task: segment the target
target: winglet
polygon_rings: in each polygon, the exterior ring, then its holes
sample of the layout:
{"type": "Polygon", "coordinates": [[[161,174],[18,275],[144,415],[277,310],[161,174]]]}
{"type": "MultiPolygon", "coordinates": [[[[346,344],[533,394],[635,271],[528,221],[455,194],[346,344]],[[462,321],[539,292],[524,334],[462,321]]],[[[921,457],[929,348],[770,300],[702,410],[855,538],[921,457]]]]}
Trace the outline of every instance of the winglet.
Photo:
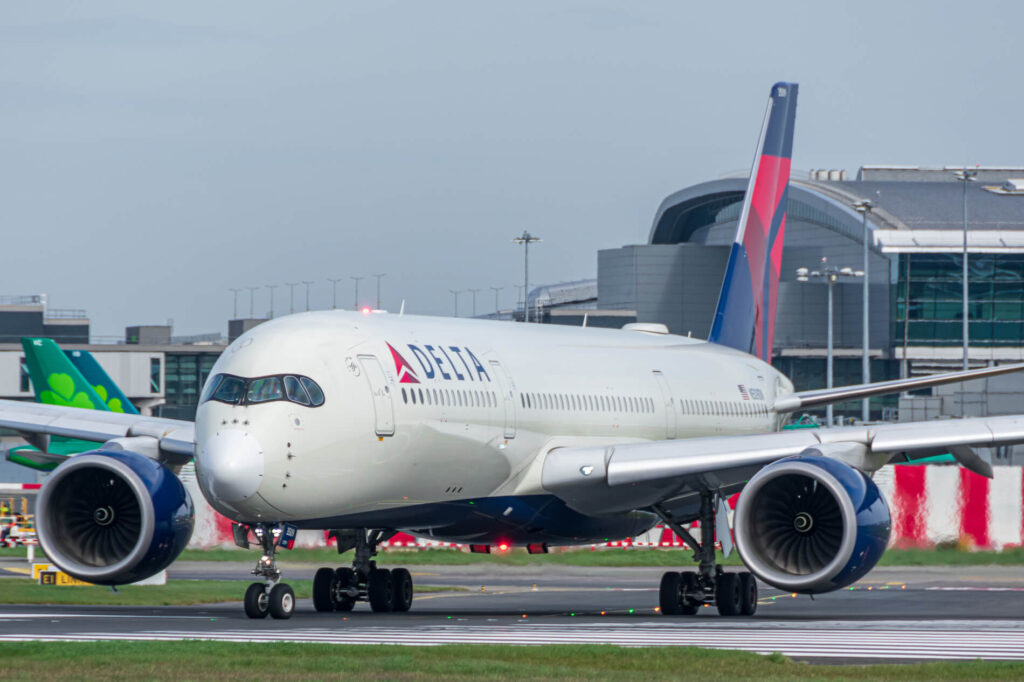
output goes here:
{"type": "Polygon", "coordinates": [[[798,84],[781,82],[772,86],[771,92],[741,213],[712,325],[709,341],[751,353],[770,363],[774,336],[775,317],[784,238],[788,191],[798,89],[798,84]]]}

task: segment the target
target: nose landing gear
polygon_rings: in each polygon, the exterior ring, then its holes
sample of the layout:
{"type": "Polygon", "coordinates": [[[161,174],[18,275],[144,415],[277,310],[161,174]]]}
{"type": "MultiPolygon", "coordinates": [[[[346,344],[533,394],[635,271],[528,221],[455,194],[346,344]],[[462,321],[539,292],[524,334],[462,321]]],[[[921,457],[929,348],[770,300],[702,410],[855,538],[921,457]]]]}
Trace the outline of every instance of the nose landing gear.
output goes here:
{"type": "Polygon", "coordinates": [[[262,578],[264,582],[254,582],[249,585],[244,597],[244,607],[246,615],[250,618],[263,618],[268,615],[276,619],[287,619],[292,616],[295,606],[295,597],[293,589],[285,583],[279,582],[282,572],[277,568],[275,555],[283,530],[283,525],[257,524],[249,529],[260,543],[263,553],[251,573],[255,576],[262,578]]]}
{"type": "Polygon", "coordinates": [[[351,611],[357,601],[368,601],[373,612],[405,612],[410,609],[414,594],[412,577],[408,570],[403,568],[390,569],[378,568],[373,558],[377,553],[377,547],[395,534],[394,530],[334,530],[329,534],[337,540],[339,554],[355,548],[355,556],[351,568],[345,567],[334,569],[328,567],[320,568],[314,576],[313,594],[314,606],[318,612],[351,611]]]}

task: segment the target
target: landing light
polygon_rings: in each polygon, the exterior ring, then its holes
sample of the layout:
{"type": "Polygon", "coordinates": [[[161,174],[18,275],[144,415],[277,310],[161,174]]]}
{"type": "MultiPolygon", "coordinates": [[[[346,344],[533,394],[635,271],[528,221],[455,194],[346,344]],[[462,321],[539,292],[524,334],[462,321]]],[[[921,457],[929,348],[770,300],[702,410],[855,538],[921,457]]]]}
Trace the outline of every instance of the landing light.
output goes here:
{"type": "Polygon", "coordinates": [[[509,547],[509,543],[500,543],[498,546],[499,551],[504,552],[508,551],[509,547]]]}
{"type": "Polygon", "coordinates": [[[368,306],[364,306],[361,310],[361,312],[365,315],[369,315],[372,311],[372,309],[368,306]]]}

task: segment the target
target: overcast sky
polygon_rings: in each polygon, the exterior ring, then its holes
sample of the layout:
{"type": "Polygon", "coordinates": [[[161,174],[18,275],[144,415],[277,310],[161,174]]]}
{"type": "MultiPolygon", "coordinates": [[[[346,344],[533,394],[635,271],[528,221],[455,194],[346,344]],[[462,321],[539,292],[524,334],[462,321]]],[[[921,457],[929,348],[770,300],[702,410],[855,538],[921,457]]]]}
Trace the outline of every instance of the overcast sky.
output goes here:
{"type": "MultiPolygon", "coordinates": [[[[801,83],[793,168],[857,168],[863,164],[1023,164],[1021,119],[1024,103],[1019,72],[1024,3],[910,2],[801,3],[565,2],[176,2],[10,2],[0,15],[0,273],[2,293],[48,293],[52,307],[88,309],[94,336],[122,335],[124,325],[174,323],[176,335],[226,330],[234,288],[312,280],[312,307],[331,307],[331,277],[340,278],[338,304],[353,305],[352,276],[383,272],[383,306],[430,314],[451,314],[453,289],[479,288],[478,312],[494,309],[492,286],[503,286],[501,305],[509,307],[522,276],[522,249],[509,241],[526,228],[545,240],[531,250],[532,283],[596,277],[597,249],[645,242],[659,201],[677,189],[749,167],[770,84],[782,79],[801,83]]],[[[361,283],[360,303],[374,303],[372,278],[361,283]]],[[[268,289],[256,293],[257,316],[269,310],[268,289]]],[[[288,310],[288,291],[276,289],[275,312],[288,310]]],[[[248,315],[247,293],[240,296],[240,313],[248,315]]],[[[461,313],[469,313],[469,294],[460,298],[461,313]]],[[[299,286],[295,306],[304,308],[304,288],[299,286]]]]}

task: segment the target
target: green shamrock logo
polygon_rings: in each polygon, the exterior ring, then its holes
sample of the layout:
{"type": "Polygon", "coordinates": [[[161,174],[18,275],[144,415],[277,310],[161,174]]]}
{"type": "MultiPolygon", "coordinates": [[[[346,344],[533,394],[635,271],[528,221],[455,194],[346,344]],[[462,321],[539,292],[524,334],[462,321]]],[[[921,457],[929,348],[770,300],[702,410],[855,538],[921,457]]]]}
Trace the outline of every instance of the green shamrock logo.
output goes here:
{"type": "Polygon", "coordinates": [[[92,409],[96,407],[85,392],[81,391],[76,393],[74,379],[66,373],[52,373],[46,379],[51,390],[43,390],[39,397],[43,403],[48,404],[77,407],[87,409],[92,409]]]}
{"type": "Polygon", "coordinates": [[[121,402],[118,398],[108,399],[108,393],[106,387],[101,384],[93,387],[96,392],[112,412],[124,413],[124,409],[121,402]]]}

